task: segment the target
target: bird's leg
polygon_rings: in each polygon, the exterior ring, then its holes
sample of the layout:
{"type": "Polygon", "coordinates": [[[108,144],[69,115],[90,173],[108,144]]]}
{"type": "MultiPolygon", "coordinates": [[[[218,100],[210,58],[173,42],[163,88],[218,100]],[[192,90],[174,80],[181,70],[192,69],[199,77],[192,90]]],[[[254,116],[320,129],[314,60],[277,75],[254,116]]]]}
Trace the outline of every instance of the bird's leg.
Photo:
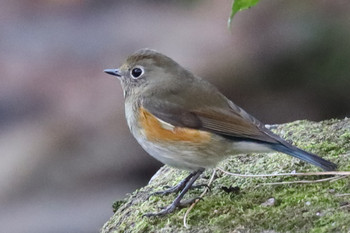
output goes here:
{"type": "Polygon", "coordinates": [[[165,190],[154,192],[149,195],[148,198],[151,196],[156,195],[167,195],[173,193],[177,193],[181,191],[192,177],[196,174],[196,170],[195,172],[192,172],[185,178],[176,185],[165,190]]]}
{"type": "Polygon", "coordinates": [[[147,217],[156,216],[163,216],[172,212],[177,208],[175,207],[183,207],[186,205],[192,204],[192,203],[198,199],[199,198],[195,198],[185,201],[181,202],[181,201],[183,197],[188,191],[192,186],[194,182],[198,179],[201,174],[203,173],[204,169],[201,169],[194,172],[192,172],[190,176],[186,177],[186,178],[190,177],[189,178],[185,183],[185,187],[184,187],[181,192],[176,198],[171,205],[167,206],[166,208],[161,211],[157,213],[147,213],[143,215],[147,217]]]}

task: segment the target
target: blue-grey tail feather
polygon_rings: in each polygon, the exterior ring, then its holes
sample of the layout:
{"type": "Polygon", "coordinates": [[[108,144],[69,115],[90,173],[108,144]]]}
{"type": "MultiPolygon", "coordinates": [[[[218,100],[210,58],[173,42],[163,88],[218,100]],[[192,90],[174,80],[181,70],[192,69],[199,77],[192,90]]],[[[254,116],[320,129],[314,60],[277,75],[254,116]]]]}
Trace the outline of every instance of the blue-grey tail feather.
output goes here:
{"type": "Polygon", "coordinates": [[[336,170],[337,166],[337,165],[320,157],[316,155],[302,150],[298,148],[291,145],[277,144],[270,144],[271,148],[272,149],[292,156],[312,164],[321,168],[326,171],[332,171],[336,170]]]}

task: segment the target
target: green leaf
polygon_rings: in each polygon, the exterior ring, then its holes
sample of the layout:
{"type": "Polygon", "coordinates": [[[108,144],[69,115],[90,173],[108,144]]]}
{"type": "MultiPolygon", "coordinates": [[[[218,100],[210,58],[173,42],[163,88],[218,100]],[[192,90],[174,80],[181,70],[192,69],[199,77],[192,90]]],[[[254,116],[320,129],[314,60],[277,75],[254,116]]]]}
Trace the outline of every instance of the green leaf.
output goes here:
{"type": "Polygon", "coordinates": [[[231,14],[228,20],[228,27],[230,27],[233,18],[237,12],[242,10],[249,9],[251,7],[256,5],[259,1],[260,0],[234,0],[232,4],[232,7],[231,14]]]}

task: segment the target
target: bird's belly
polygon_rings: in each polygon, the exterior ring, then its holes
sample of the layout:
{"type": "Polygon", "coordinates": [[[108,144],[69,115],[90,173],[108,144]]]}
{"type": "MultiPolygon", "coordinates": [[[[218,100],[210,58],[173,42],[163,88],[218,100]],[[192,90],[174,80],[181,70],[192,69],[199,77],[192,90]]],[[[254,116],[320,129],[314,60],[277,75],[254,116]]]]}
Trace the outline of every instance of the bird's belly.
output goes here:
{"type": "Polygon", "coordinates": [[[140,139],[139,143],[144,149],[147,152],[152,156],[163,163],[177,168],[188,170],[196,170],[200,168],[208,168],[215,167],[217,163],[226,157],[227,153],[224,146],[220,143],[212,143],[202,144],[186,142],[153,142],[146,140],[140,139]]]}
{"type": "Polygon", "coordinates": [[[141,146],[152,156],[163,163],[177,168],[189,170],[195,170],[201,168],[213,167],[221,160],[225,157],[225,152],[227,145],[227,143],[225,139],[209,132],[193,129],[181,127],[176,127],[162,121],[154,116],[146,110],[141,107],[139,110],[139,115],[128,119],[133,119],[135,122],[128,122],[131,131],[141,146]]]}

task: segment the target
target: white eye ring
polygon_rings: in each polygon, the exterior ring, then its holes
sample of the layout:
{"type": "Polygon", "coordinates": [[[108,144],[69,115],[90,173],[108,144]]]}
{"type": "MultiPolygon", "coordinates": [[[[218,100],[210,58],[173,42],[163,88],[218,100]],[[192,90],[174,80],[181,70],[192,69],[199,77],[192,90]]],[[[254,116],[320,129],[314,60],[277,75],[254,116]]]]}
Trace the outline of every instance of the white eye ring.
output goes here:
{"type": "Polygon", "coordinates": [[[141,66],[137,66],[133,67],[130,71],[130,74],[133,79],[137,79],[141,77],[144,73],[144,68],[141,66]]]}

